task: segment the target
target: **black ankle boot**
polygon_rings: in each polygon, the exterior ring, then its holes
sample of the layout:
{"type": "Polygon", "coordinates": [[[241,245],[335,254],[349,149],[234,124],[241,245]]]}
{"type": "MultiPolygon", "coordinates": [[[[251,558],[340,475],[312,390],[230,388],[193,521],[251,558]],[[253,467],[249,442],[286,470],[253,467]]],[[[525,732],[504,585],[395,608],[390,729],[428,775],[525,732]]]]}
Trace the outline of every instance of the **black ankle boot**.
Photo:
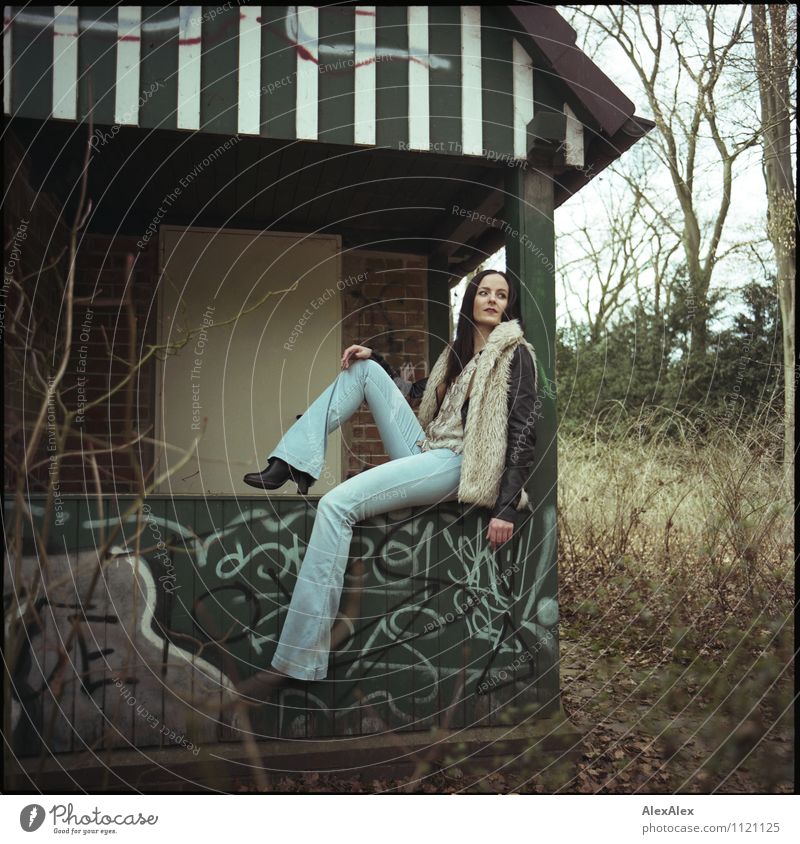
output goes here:
{"type": "Polygon", "coordinates": [[[280,458],[276,457],[270,459],[268,467],[260,472],[246,474],[243,479],[245,483],[256,488],[270,490],[278,489],[290,479],[296,483],[298,488],[298,493],[303,495],[307,494],[309,488],[316,480],[309,474],[293,467],[280,458]]]}

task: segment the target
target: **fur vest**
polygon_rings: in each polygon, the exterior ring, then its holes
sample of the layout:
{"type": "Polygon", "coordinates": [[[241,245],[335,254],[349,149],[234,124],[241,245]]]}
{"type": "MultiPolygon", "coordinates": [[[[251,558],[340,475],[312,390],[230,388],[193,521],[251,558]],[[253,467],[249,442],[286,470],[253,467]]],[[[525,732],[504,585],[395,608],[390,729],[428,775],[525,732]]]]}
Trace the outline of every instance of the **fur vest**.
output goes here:
{"type": "MultiPolygon", "coordinates": [[[[467,421],[464,431],[463,458],[457,501],[491,508],[497,500],[506,463],[509,386],[512,356],[517,346],[523,344],[530,352],[536,373],[536,357],[533,347],[525,340],[517,319],[502,322],[493,329],[478,360],[467,412],[467,421]]],[[[418,418],[424,430],[439,410],[437,387],[444,381],[450,347],[444,349],[431,370],[419,407],[418,418]]],[[[516,510],[521,510],[530,508],[527,494],[523,488],[516,510]]]]}

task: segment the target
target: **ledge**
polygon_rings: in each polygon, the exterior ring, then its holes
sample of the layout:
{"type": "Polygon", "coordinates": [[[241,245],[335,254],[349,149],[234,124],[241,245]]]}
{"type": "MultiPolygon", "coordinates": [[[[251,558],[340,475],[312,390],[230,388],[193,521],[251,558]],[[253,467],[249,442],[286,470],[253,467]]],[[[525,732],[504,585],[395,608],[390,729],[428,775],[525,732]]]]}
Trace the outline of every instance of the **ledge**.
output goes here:
{"type": "MultiPolygon", "coordinates": [[[[503,760],[504,770],[522,767],[530,768],[537,762],[554,757],[570,760],[581,750],[582,733],[559,710],[547,717],[533,717],[520,725],[395,733],[313,740],[274,740],[255,743],[262,770],[269,776],[284,776],[300,772],[356,774],[371,778],[409,776],[423,758],[432,768],[444,763],[445,758],[479,761],[503,760]]],[[[152,792],[168,790],[199,793],[225,791],[235,777],[247,780],[253,767],[253,760],[243,742],[227,742],[201,748],[197,757],[180,747],[135,751],[112,750],[93,754],[57,754],[46,759],[39,775],[39,757],[9,762],[4,785],[6,792],[31,792],[31,788],[64,793],[84,792],[152,792]]]]}

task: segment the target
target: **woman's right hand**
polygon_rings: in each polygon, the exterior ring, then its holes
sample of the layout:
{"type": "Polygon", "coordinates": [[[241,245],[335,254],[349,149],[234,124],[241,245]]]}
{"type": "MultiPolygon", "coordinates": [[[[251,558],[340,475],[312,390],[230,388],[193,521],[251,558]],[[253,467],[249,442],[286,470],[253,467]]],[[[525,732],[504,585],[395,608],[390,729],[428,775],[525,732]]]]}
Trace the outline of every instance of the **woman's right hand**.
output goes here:
{"type": "Polygon", "coordinates": [[[359,345],[350,345],[344,352],[341,361],[341,368],[345,369],[349,368],[351,359],[369,359],[372,353],[371,349],[367,347],[359,345]]]}

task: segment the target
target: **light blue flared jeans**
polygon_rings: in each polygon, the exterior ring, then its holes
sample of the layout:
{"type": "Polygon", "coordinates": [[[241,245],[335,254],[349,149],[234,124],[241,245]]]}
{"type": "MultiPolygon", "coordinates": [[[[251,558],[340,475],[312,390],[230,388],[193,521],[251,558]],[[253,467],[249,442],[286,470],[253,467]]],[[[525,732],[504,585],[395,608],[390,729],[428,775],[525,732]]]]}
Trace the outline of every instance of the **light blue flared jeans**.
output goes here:
{"type": "Polygon", "coordinates": [[[312,531],[271,666],[301,680],[321,680],[327,676],[332,627],[338,610],[354,524],[371,516],[396,509],[428,505],[457,498],[463,456],[445,448],[421,451],[420,444],[425,434],[411,407],[391,378],[379,364],[371,360],[353,360],[284,435],[269,457],[278,457],[318,479],[322,473],[324,448],[327,435],[352,416],[364,401],[368,403],[390,460],[348,479],[321,497],[312,531]]]}

